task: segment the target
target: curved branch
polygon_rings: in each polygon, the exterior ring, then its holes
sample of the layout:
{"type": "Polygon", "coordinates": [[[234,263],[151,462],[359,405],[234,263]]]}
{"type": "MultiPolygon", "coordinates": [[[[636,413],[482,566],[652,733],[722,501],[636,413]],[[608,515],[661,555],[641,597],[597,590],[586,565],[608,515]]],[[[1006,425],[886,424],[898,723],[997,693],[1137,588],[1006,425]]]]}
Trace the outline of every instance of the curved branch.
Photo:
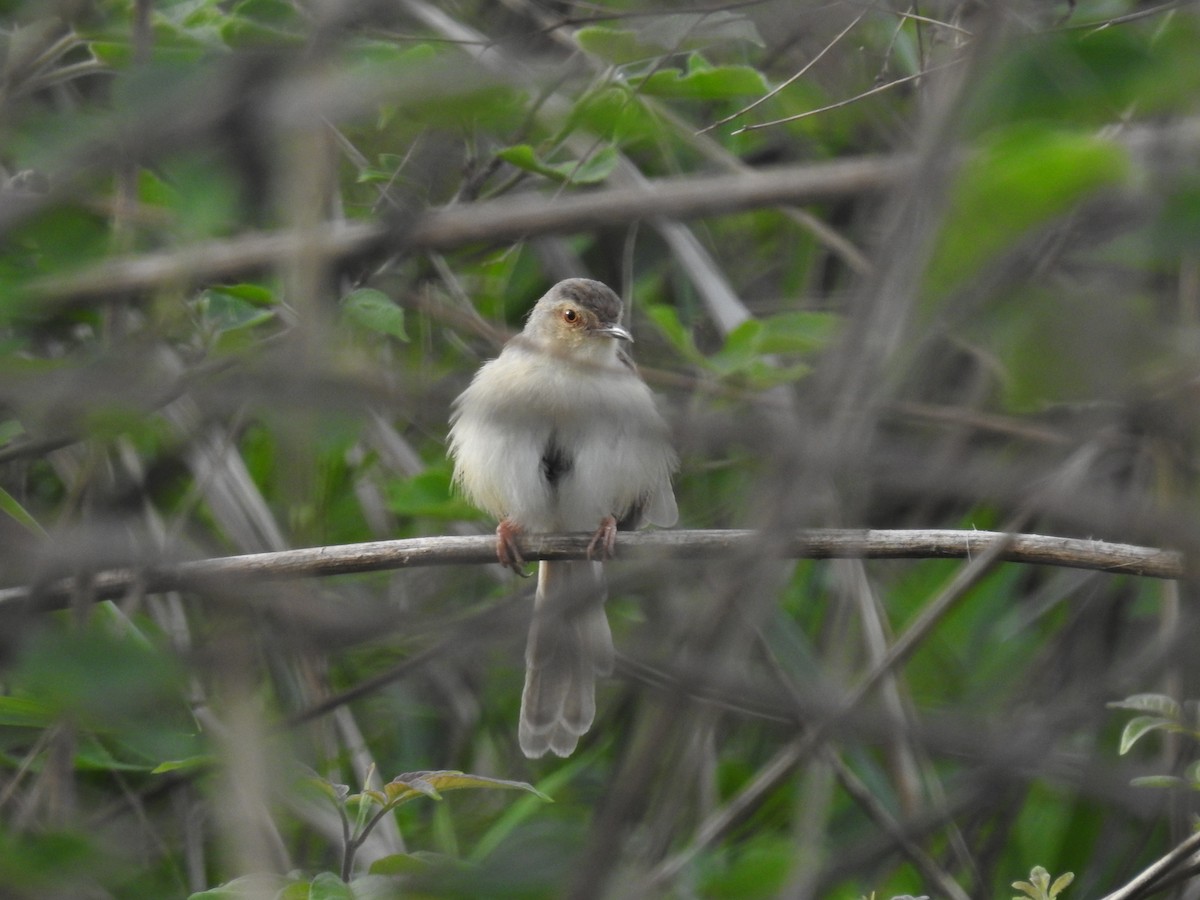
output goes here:
{"type": "MultiPolygon", "coordinates": [[[[1005,561],[1087,569],[1146,577],[1174,579],[1184,575],[1183,557],[1177,552],[1142,546],[1033,534],[1008,535],[1001,532],[966,530],[831,530],[800,531],[782,537],[751,530],[697,530],[622,532],[617,536],[616,559],[695,559],[762,555],[814,559],[845,558],[882,559],[970,558],[981,553],[998,540],[1011,541],[999,557],[1005,561]]],[[[315,577],[425,566],[486,564],[497,561],[494,536],[428,537],[311,548],[106,570],[94,575],[88,588],[98,600],[119,596],[134,587],[151,592],[229,582],[238,578],[273,579],[315,577]]],[[[582,535],[523,535],[517,543],[527,561],[584,559],[590,536],[582,535]]],[[[30,602],[49,609],[63,606],[75,587],[70,578],[39,585],[0,589],[0,609],[30,602]]]]}

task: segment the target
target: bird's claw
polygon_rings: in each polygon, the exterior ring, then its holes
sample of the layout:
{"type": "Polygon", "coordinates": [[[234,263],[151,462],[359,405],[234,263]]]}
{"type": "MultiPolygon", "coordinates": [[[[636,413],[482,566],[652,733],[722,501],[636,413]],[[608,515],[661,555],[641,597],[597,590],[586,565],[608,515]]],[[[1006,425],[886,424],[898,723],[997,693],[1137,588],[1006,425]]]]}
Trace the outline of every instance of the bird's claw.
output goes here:
{"type": "Polygon", "coordinates": [[[603,561],[613,558],[617,532],[617,523],[615,517],[609,515],[603,519],[588,545],[587,556],[588,560],[603,561]]]}
{"type": "Polygon", "coordinates": [[[525,561],[515,541],[521,532],[520,527],[509,520],[504,518],[499,524],[496,531],[497,539],[497,558],[501,565],[512,570],[521,577],[531,577],[524,569],[525,561]]]}

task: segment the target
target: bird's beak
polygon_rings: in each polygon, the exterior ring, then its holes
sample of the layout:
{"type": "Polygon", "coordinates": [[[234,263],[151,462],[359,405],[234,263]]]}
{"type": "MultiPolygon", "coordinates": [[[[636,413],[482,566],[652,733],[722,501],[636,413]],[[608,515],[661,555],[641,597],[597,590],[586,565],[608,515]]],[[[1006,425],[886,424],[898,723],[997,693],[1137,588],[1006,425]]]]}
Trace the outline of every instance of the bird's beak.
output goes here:
{"type": "Polygon", "coordinates": [[[594,334],[603,335],[632,343],[633,341],[632,335],[624,328],[617,324],[600,326],[593,331],[594,334]]]}

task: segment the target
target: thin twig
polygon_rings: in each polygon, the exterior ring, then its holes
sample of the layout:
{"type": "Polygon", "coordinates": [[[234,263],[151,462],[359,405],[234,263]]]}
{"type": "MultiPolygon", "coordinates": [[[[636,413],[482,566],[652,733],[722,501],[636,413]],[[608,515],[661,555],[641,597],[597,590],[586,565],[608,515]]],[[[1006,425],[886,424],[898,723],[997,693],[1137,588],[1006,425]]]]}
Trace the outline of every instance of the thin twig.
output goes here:
{"type": "Polygon", "coordinates": [[[731,133],[734,135],[788,123],[850,105],[871,96],[953,66],[958,64],[960,60],[953,61],[918,72],[880,85],[854,96],[829,105],[780,119],[744,126],[731,133]]]}
{"type": "Polygon", "coordinates": [[[926,16],[907,11],[894,11],[893,9],[892,13],[902,19],[927,24],[934,27],[951,30],[968,37],[974,36],[971,31],[958,25],[926,16]]]}
{"type": "Polygon", "coordinates": [[[809,71],[820,59],[849,33],[866,15],[870,8],[864,10],[856,17],[818,53],[796,73],[750,104],[698,131],[697,134],[704,134],[729,122],[751,111],[785,89],[809,71]]]}
{"type": "Polygon", "coordinates": [[[946,870],[917,843],[871,790],[858,777],[838,753],[830,751],[824,754],[827,761],[831,764],[838,779],[846,791],[864,811],[880,830],[887,834],[900,850],[931,884],[936,885],[940,894],[953,900],[969,900],[968,895],[946,870]]]}
{"type": "Polygon", "coordinates": [[[1164,3],[1100,21],[1093,21],[1063,26],[1054,30],[1061,31],[1084,30],[1091,30],[1099,31],[1115,25],[1119,25],[1169,12],[1184,5],[1180,0],[1172,0],[1164,3]]]}

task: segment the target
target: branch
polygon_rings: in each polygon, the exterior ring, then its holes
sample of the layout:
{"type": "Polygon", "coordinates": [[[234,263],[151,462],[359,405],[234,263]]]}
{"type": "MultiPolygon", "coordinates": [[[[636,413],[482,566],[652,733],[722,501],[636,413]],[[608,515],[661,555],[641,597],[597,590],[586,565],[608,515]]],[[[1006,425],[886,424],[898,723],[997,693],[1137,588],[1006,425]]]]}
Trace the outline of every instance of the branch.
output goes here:
{"type": "MultiPolygon", "coordinates": [[[[616,546],[616,559],[703,559],[770,554],[782,557],[815,559],[846,558],[881,559],[974,558],[998,541],[1012,542],[999,556],[1004,561],[1087,569],[1146,577],[1176,579],[1185,573],[1181,554],[1149,547],[1043,535],[959,530],[800,530],[783,540],[766,539],[761,532],[746,530],[680,530],[619,533],[616,546]]],[[[478,565],[497,561],[494,536],[431,537],[330,546],[106,570],[92,575],[89,592],[99,600],[120,596],[134,588],[150,592],[228,583],[237,579],[293,579],[437,565],[478,565]]],[[[590,535],[525,535],[517,543],[526,560],[584,560],[590,535]]],[[[32,602],[43,608],[61,608],[76,589],[74,579],[64,578],[47,584],[0,589],[0,610],[32,602]]]]}
{"type": "Polygon", "coordinates": [[[1140,873],[1128,883],[1117,890],[1105,896],[1102,900],[1128,900],[1145,895],[1143,891],[1200,850],[1200,833],[1193,833],[1165,855],[1140,873]]]}
{"type": "Polygon", "coordinates": [[[884,190],[911,167],[908,158],[865,157],[731,174],[656,180],[643,187],[618,188],[557,196],[552,202],[539,192],[425,212],[403,227],[391,228],[379,222],[331,223],[311,230],[244,234],[233,238],[197,243],[175,250],[116,259],[70,275],[43,279],[28,288],[35,298],[59,301],[79,301],[148,290],[161,285],[211,281],[240,276],[269,267],[302,253],[331,261],[352,258],[394,244],[394,249],[444,251],[475,244],[501,244],[544,233],[572,233],[653,218],[683,219],[793,204],[808,204],[884,190]]]}
{"type": "MultiPolygon", "coordinates": [[[[171,286],[243,276],[301,256],[334,262],[389,249],[444,251],[477,244],[495,245],[550,233],[574,233],[650,219],[680,220],[763,208],[810,204],[886,190],[912,170],[912,158],[901,155],[853,158],[717,175],[654,180],[645,185],[556,195],[552,201],[537,192],[427,211],[402,224],[389,225],[375,221],[324,224],[313,229],[242,234],[232,238],[196,243],[174,250],[114,259],[70,275],[46,278],[27,286],[27,296],[40,301],[77,302],[171,286]]],[[[1167,128],[1132,128],[1119,137],[1137,165],[1159,175],[1189,166],[1200,141],[1200,119],[1186,119],[1167,128]]]]}

